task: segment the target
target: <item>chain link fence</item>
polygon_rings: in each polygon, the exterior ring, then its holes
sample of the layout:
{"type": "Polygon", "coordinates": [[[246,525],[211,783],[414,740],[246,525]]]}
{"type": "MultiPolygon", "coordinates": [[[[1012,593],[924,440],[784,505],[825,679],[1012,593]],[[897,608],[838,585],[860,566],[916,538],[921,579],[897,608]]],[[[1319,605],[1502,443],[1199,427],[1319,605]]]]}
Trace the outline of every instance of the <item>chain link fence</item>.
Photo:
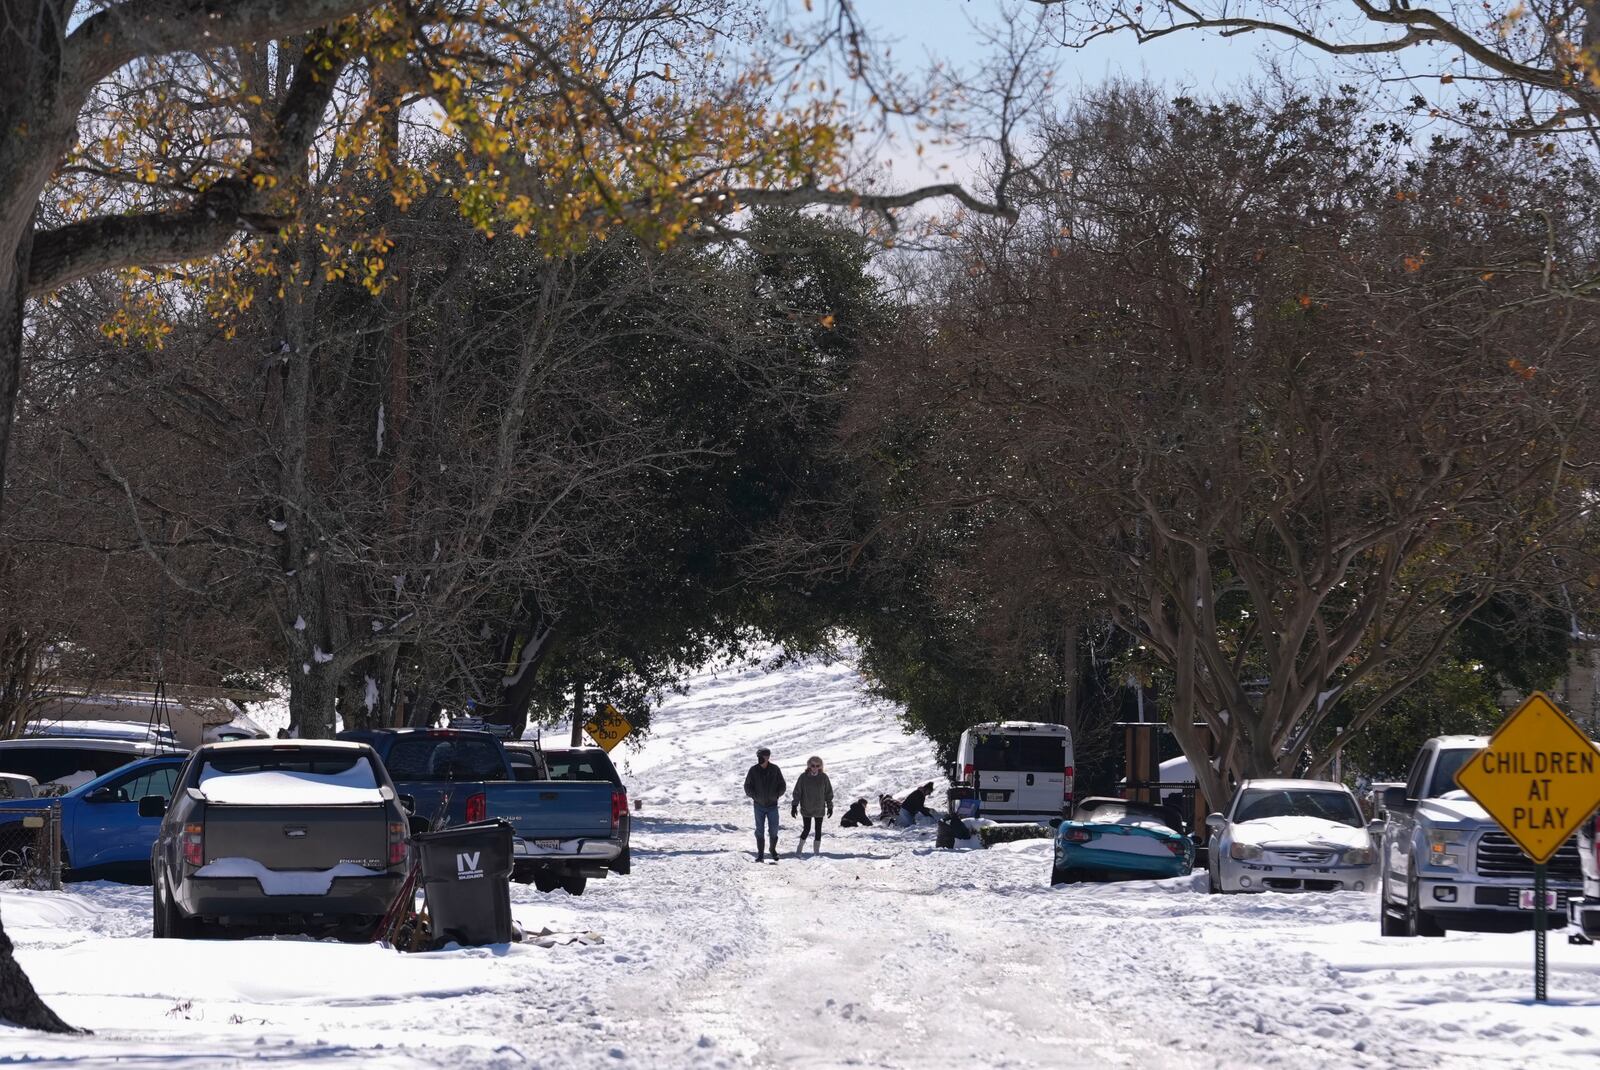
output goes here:
{"type": "Polygon", "coordinates": [[[30,889],[60,889],[62,885],[62,866],[59,804],[46,808],[0,804],[0,881],[30,889]]]}

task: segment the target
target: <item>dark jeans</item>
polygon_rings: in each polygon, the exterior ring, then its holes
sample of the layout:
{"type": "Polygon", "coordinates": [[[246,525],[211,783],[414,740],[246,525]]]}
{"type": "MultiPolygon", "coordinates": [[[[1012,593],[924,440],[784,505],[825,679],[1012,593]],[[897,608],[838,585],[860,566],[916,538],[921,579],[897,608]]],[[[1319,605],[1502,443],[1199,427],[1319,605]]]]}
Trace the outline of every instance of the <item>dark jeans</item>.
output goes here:
{"type": "Polygon", "coordinates": [[[764,822],[767,827],[767,842],[775,845],[779,826],[779,806],[775,803],[767,807],[757,803],[753,805],[755,821],[755,837],[758,854],[763,852],[766,846],[762,837],[764,822]]]}

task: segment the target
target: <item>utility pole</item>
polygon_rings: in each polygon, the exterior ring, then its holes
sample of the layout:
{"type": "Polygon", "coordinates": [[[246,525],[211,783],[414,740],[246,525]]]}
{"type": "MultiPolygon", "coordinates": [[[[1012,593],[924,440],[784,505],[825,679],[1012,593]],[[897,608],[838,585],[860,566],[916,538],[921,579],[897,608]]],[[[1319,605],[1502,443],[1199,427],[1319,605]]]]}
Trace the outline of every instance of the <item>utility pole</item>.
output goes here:
{"type": "Polygon", "coordinates": [[[583,680],[579,679],[574,686],[574,700],[571,742],[572,747],[581,746],[584,721],[585,695],[585,685],[583,680]]]}

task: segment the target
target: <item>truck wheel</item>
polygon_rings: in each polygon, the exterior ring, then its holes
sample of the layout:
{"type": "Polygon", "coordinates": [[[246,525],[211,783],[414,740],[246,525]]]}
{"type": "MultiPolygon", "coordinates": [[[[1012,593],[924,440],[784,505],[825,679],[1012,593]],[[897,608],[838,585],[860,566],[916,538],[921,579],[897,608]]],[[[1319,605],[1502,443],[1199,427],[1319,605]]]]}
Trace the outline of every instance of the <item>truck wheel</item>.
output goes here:
{"type": "Polygon", "coordinates": [[[611,871],[619,875],[628,875],[631,870],[631,847],[624,847],[622,851],[610,865],[611,871]]]}
{"type": "Polygon", "coordinates": [[[1421,907],[1418,883],[1414,874],[1409,881],[1406,910],[1406,923],[1409,935],[1433,938],[1443,937],[1446,931],[1421,907]]]}
{"type": "Polygon", "coordinates": [[[569,895],[580,896],[584,893],[587,882],[587,877],[580,875],[572,875],[562,879],[561,886],[569,895]]]}
{"type": "Polygon", "coordinates": [[[161,890],[159,908],[163,913],[162,934],[165,939],[199,939],[205,937],[205,925],[200,919],[186,915],[173,899],[166,874],[159,876],[157,887],[161,890]]]}
{"type": "Polygon", "coordinates": [[[542,893],[551,893],[558,887],[558,880],[554,875],[544,872],[537,871],[533,874],[532,881],[536,889],[542,893]]]}

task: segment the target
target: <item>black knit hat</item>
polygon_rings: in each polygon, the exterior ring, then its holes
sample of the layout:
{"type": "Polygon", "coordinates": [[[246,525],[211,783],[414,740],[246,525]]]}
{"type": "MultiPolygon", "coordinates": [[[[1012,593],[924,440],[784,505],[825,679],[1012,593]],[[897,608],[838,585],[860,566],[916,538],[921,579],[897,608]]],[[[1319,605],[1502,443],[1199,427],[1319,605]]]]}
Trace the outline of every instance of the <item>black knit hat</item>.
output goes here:
{"type": "Polygon", "coordinates": [[[756,751],[757,759],[770,757],[771,752],[769,748],[765,747],[761,747],[756,751]]]}

